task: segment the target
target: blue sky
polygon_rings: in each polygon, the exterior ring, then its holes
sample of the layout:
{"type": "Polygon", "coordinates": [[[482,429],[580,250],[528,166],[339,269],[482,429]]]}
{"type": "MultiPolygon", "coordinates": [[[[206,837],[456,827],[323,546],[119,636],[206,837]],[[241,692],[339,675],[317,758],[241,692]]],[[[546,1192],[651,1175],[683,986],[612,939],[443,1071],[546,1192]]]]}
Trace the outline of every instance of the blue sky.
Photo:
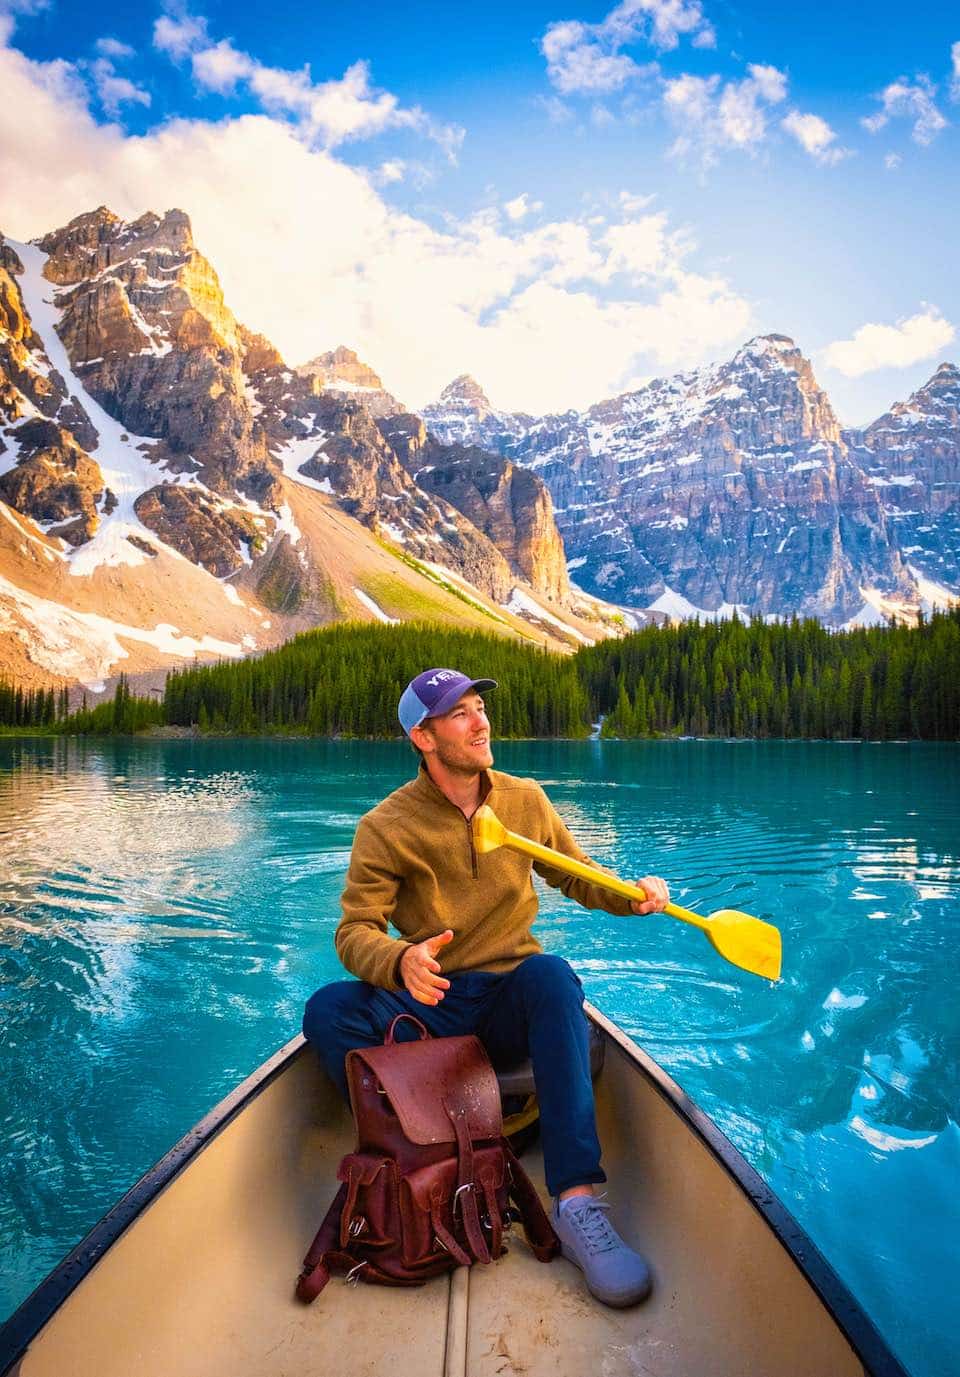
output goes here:
{"type": "Polygon", "coordinates": [[[33,236],[103,202],[125,217],[178,205],[191,215],[198,245],[220,273],[229,304],[246,324],[268,335],[293,363],[343,342],[357,349],[409,405],[423,405],[457,372],[474,372],[496,405],[537,411],[582,406],[647,379],[729,356],[755,332],[778,331],[798,340],[845,423],[865,423],[928,379],[940,361],[959,358],[960,294],[955,264],[960,142],[960,15],[955,6],[812,4],[800,7],[671,0],[549,4],[271,7],[204,3],[131,6],[0,1],[0,228],[15,237],[33,236]]]}

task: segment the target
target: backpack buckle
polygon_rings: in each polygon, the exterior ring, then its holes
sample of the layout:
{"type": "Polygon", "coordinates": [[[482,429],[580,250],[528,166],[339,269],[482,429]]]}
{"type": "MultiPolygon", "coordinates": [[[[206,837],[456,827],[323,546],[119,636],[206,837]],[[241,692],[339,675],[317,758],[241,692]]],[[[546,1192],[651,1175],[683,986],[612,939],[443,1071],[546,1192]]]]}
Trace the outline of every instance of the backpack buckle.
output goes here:
{"type": "Polygon", "coordinates": [[[475,1182],[467,1182],[457,1188],[454,1194],[453,1203],[453,1211],[454,1217],[461,1206],[459,1198],[462,1192],[467,1191],[471,1191],[475,1189],[475,1182]]]}

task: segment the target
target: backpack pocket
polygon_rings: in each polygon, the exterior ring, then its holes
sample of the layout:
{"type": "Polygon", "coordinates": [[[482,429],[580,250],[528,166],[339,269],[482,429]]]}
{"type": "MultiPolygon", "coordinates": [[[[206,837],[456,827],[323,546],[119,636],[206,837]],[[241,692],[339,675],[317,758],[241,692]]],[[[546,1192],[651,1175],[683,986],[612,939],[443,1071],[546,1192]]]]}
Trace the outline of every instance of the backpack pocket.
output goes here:
{"type": "Polygon", "coordinates": [[[339,1248],[375,1252],[396,1246],[400,1231],[400,1217],[398,1205],[395,1164],[392,1160],[354,1152],[343,1158],[338,1169],[338,1179],[348,1187],[339,1224],[339,1248]]]}
{"type": "MultiPolygon", "coordinates": [[[[411,1266],[424,1261],[427,1256],[449,1255],[455,1265],[468,1266],[475,1260],[467,1242],[458,1195],[459,1161],[455,1156],[401,1175],[399,1183],[399,1198],[404,1262],[411,1266]]],[[[495,1146],[477,1150],[474,1155],[474,1181],[459,1189],[473,1191],[483,1225],[492,1243],[491,1254],[494,1258],[500,1254],[503,1223],[500,1200],[504,1198],[505,1164],[502,1148],[495,1146]]]]}

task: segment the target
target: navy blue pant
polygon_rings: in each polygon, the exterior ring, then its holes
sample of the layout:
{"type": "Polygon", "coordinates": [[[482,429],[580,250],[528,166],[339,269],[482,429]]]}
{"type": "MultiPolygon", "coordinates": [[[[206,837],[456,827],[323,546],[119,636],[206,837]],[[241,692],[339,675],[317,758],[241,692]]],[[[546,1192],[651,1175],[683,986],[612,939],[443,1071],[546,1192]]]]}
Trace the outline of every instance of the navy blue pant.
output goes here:
{"type": "MultiPolygon", "coordinates": [[[[588,1038],[581,983],[566,961],[553,955],[539,954],[526,958],[515,970],[503,976],[485,972],[452,973],[445,996],[436,1007],[419,1003],[405,990],[390,992],[356,980],[339,981],[319,989],[306,1004],[303,1033],[317,1051],[330,1077],[348,1100],[344,1058],[349,1049],[380,1044],[391,1019],[399,1013],[413,1013],[434,1036],[478,1035],[496,1067],[506,1068],[530,1058],[536,1078],[547,1189],[553,1196],[574,1185],[603,1182],[589,1062],[588,1038]]],[[[403,1023],[397,1029],[397,1041],[418,1036],[411,1024],[403,1023]]]]}

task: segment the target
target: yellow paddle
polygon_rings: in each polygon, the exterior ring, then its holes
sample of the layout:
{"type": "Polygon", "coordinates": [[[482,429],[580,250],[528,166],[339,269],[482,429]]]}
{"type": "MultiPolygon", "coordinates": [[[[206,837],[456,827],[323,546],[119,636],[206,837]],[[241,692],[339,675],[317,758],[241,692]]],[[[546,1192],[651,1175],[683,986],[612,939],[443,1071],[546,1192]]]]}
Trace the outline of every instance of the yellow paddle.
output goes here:
{"type": "MultiPolygon", "coordinates": [[[[668,902],[664,912],[702,930],[722,957],[740,968],[774,981],[781,977],[781,936],[777,927],[744,913],[729,908],[717,911],[706,917],[668,902]]],[[[473,816],[472,825],[476,850],[483,853],[506,847],[627,898],[641,902],[647,897],[642,889],[510,831],[503,825],[489,806],[483,804],[473,816]]]]}

